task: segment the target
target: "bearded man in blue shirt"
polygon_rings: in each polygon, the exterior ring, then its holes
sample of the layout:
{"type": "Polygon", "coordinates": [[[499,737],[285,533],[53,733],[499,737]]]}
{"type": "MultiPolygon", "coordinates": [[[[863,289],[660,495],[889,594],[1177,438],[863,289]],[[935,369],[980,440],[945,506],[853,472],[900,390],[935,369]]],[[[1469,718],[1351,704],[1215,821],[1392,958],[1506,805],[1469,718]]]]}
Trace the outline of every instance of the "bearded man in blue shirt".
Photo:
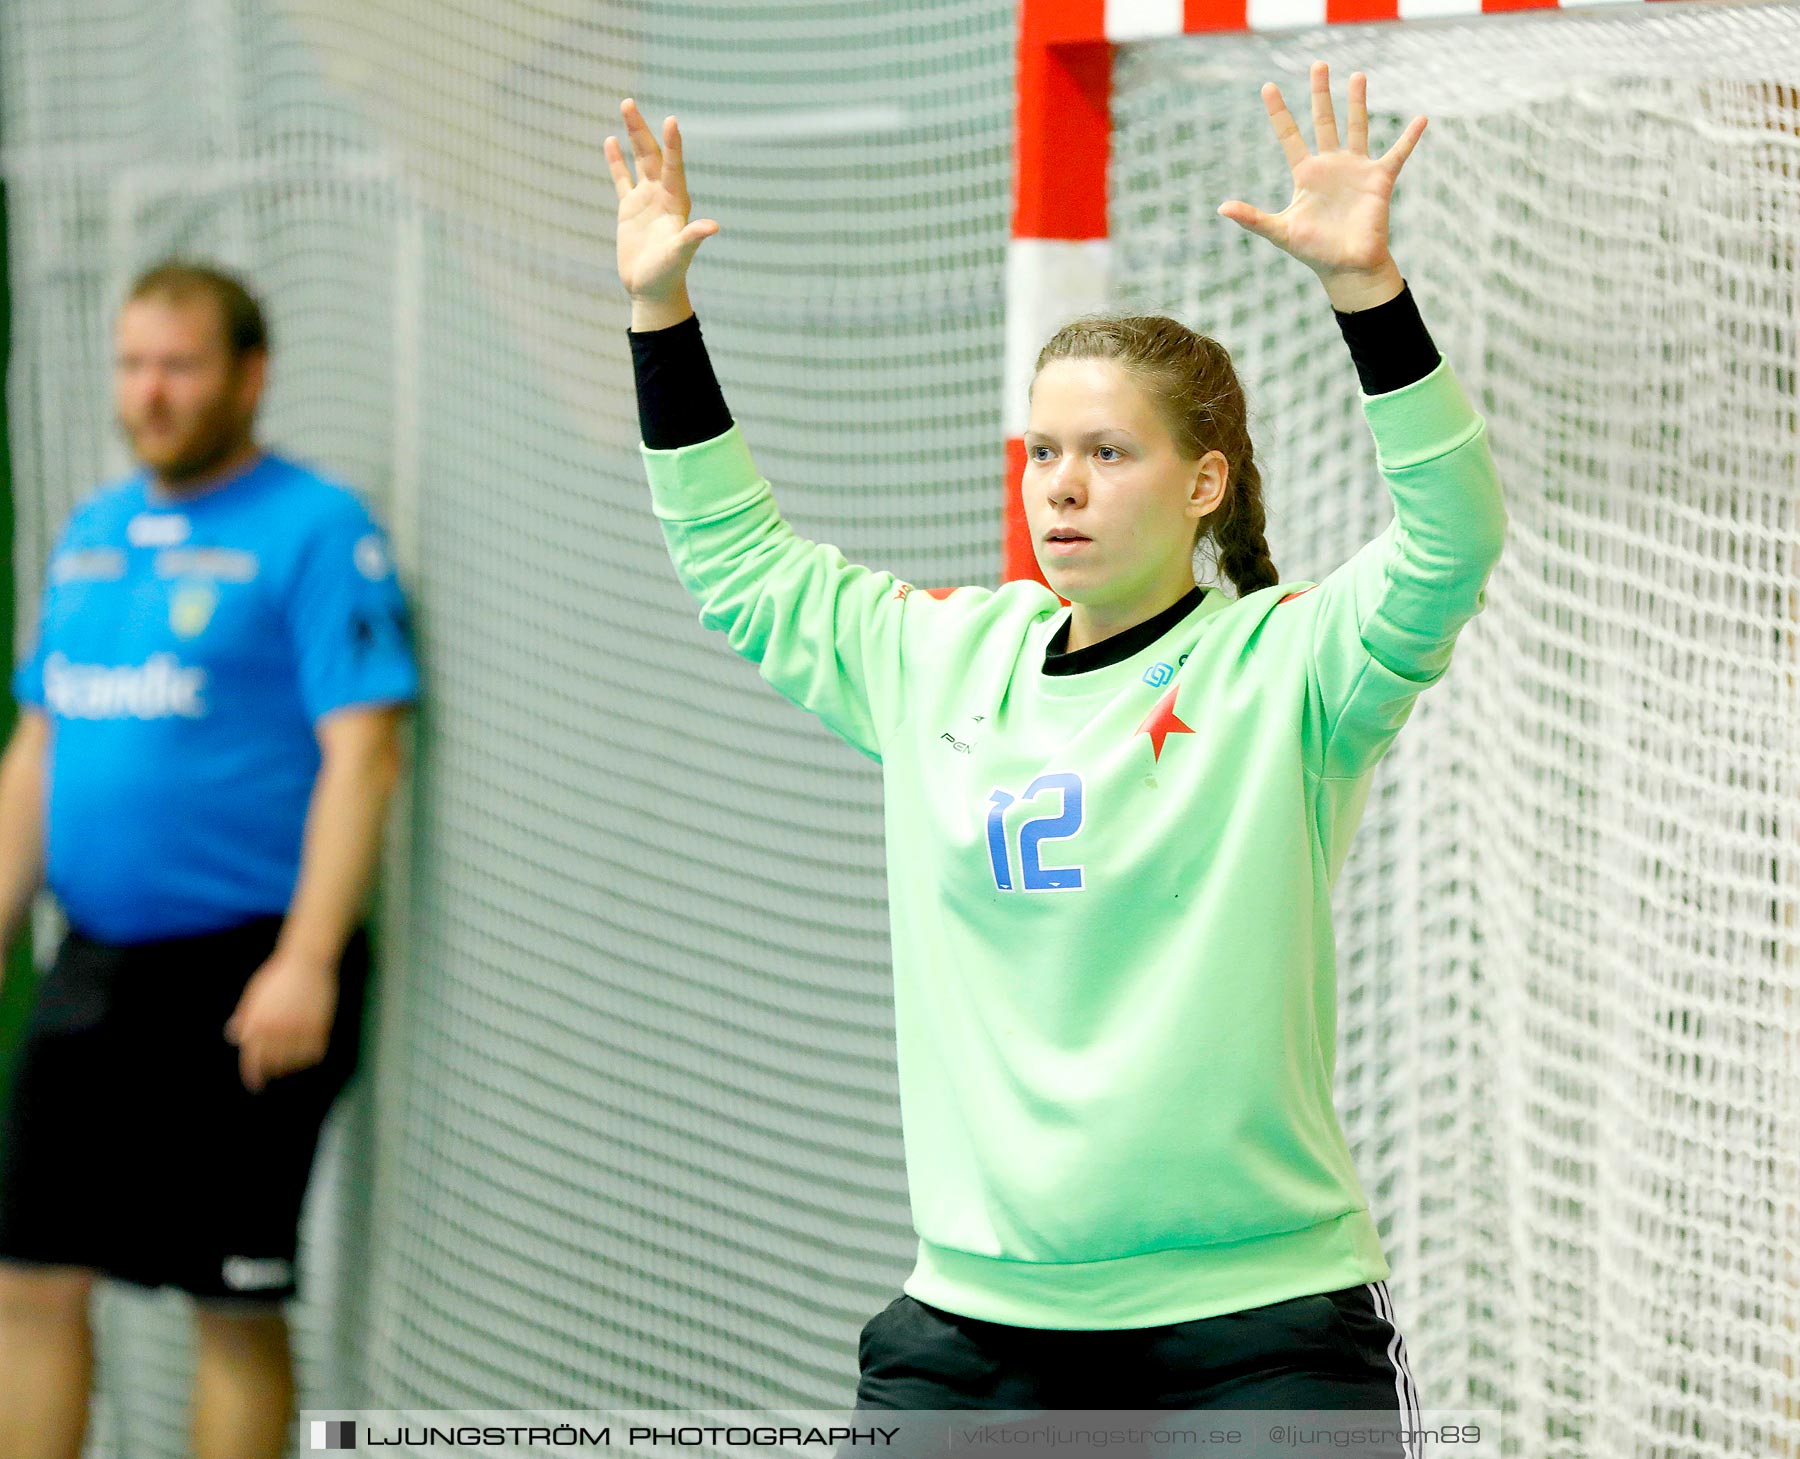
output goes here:
{"type": "Polygon", "coordinates": [[[115,407],[140,468],[78,507],[49,561],[37,644],[14,677],[21,716],[0,764],[0,932],[11,944],[43,884],[62,905],[70,929],[32,1004],[0,1146],[0,1451],[13,1459],[74,1459],[83,1445],[93,1364],[89,1300],[97,1276],[187,1291],[197,1320],[192,1450],[199,1459],[280,1456],[293,1418],[293,1372],[284,1301],[293,1295],[298,1217],[323,1118],[356,1064],[369,951],[360,923],[390,796],[401,772],[400,722],[418,690],[403,601],[384,538],[354,493],[258,445],[253,428],[270,356],[262,310],[237,278],[206,265],[167,262],[135,282],[115,324],[115,407]]]}

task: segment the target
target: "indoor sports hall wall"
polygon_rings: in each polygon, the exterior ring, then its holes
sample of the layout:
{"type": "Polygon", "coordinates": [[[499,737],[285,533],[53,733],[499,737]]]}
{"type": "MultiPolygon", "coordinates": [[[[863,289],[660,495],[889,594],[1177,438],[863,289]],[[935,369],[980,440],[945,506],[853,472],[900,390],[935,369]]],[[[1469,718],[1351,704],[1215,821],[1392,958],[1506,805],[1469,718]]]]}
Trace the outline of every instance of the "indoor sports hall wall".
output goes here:
{"type": "MultiPolygon", "coordinates": [[[[800,526],[926,583],[993,581],[1013,10],[994,1],[787,7],[73,0],[6,10],[1,34],[18,316],[13,395],[27,603],[52,532],[76,496],[119,461],[108,430],[108,319],[120,286],[146,260],[170,248],[214,252],[247,269],[269,296],[277,345],[267,437],[367,490],[392,525],[413,592],[429,685],[403,875],[388,884],[390,961],[376,1058],[313,1203],[303,1402],[557,1406],[821,1403],[846,1399],[856,1330],[891,1294],[911,1262],[892,1061],[877,771],[776,698],[696,622],[646,504],[602,142],[625,95],[684,120],[695,192],[722,220],[694,290],[732,405],[800,526]]],[[[176,1305],[117,1292],[106,1303],[101,1453],[179,1455],[187,1355],[176,1305]]]]}

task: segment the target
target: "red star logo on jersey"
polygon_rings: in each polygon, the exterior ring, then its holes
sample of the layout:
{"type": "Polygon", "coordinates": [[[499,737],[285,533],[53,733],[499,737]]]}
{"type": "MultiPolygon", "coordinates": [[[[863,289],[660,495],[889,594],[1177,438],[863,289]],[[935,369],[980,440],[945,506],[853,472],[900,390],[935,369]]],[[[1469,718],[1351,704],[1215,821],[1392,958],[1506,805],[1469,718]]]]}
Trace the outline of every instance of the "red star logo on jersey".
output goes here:
{"type": "Polygon", "coordinates": [[[1160,700],[1134,733],[1147,733],[1150,737],[1153,750],[1153,760],[1159,761],[1165,738],[1172,733],[1196,733],[1193,729],[1178,718],[1175,712],[1175,701],[1180,686],[1176,683],[1160,700]]]}

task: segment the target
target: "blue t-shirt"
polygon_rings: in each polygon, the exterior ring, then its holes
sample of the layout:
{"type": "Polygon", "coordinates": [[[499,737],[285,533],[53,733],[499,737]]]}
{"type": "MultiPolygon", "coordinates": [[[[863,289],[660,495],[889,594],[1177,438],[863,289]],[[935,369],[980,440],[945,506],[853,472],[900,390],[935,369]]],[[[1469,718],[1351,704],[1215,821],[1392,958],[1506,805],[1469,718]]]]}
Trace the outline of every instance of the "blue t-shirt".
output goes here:
{"type": "Polygon", "coordinates": [[[412,701],[418,688],[404,604],[384,538],[354,494],[287,460],[268,454],[242,475],[191,500],[167,500],[140,474],[102,491],[75,511],[49,564],[36,649],[15,673],[15,698],[45,711],[52,725],[47,780],[47,881],[74,926],[103,942],[132,943],[217,930],[261,915],[285,913],[297,882],[305,817],[321,755],[313,728],[320,717],[347,706],[412,701]]]}

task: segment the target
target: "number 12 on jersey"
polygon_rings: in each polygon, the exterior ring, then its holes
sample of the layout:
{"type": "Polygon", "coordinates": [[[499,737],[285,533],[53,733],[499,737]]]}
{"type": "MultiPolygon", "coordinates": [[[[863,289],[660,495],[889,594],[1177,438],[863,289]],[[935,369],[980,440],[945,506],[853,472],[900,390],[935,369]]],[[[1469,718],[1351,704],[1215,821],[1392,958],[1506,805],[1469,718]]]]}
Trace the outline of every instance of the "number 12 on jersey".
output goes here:
{"type": "Polygon", "coordinates": [[[1006,833],[1005,813],[1016,802],[1030,802],[1051,791],[1059,792],[1059,808],[1036,815],[1019,826],[1017,838],[1020,879],[1024,891],[1081,890],[1084,881],[1081,867],[1046,867],[1041,864],[1041,843],[1073,836],[1080,828],[1085,810],[1082,779],[1071,771],[1040,775],[1018,797],[998,787],[989,795],[986,828],[991,868],[998,891],[1017,890],[1013,877],[1013,860],[1006,833]]]}

